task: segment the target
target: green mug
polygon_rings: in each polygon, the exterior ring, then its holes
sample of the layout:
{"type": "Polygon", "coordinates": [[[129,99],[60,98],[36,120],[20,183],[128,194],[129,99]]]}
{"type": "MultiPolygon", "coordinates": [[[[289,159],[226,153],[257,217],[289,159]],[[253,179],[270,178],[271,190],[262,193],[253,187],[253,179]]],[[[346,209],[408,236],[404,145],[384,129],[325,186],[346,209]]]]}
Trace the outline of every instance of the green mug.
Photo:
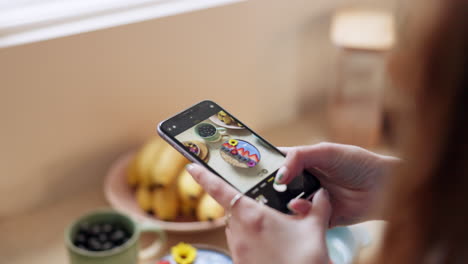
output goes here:
{"type": "Polygon", "coordinates": [[[159,254],[166,240],[166,236],[164,232],[150,223],[137,223],[129,217],[125,215],[112,210],[100,210],[91,213],[80,218],[69,226],[66,230],[65,235],[65,242],[71,264],[136,264],[140,260],[149,259],[159,254]],[[85,223],[88,225],[92,225],[96,223],[116,223],[125,228],[130,234],[128,240],[118,247],[103,251],[92,251],[76,246],[73,241],[79,230],[79,227],[85,223]],[[142,233],[155,233],[159,238],[146,248],[141,250],[139,244],[139,238],[142,233]]]}
{"type": "Polygon", "coordinates": [[[195,126],[194,130],[195,130],[196,135],[204,139],[205,141],[210,142],[216,142],[218,141],[225,136],[229,135],[226,135],[227,131],[227,129],[223,127],[217,127],[214,125],[210,123],[203,122],[195,126]]]}

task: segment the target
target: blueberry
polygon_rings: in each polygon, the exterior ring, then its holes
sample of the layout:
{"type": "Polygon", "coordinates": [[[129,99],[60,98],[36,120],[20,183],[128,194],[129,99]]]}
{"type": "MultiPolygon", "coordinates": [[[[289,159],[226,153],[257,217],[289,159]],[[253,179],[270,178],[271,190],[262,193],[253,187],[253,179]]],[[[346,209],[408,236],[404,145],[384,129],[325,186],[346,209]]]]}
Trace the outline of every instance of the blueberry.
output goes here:
{"type": "Polygon", "coordinates": [[[104,242],[108,241],[108,236],[104,233],[102,233],[98,235],[98,239],[100,242],[104,242]]]}
{"type": "Polygon", "coordinates": [[[90,228],[90,233],[94,235],[98,235],[100,234],[102,229],[100,225],[98,224],[93,224],[90,228]]]}
{"type": "Polygon", "coordinates": [[[119,242],[125,238],[126,236],[125,232],[121,229],[118,229],[114,231],[111,235],[110,240],[113,242],[119,242]]]}
{"type": "Polygon", "coordinates": [[[102,227],[102,231],[106,233],[108,233],[112,232],[114,228],[113,227],[111,224],[107,223],[108,224],[103,224],[102,227]]]}
{"type": "Polygon", "coordinates": [[[88,249],[85,244],[79,244],[75,246],[77,246],[77,247],[84,250],[88,250],[88,249]]]}
{"type": "Polygon", "coordinates": [[[91,238],[90,240],[89,238],[88,245],[89,249],[90,249],[94,251],[100,251],[102,248],[102,246],[100,242],[95,238],[91,238]]]}
{"type": "Polygon", "coordinates": [[[89,233],[90,231],[90,224],[88,222],[84,222],[80,224],[78,229],[80,233],[89,233]]]}
{"type": "Polygon", "coordinates": [[[108,250],[114,248],[114,244],[110,242],[106,242],[102,244],[102,250],[108,250]]]}
{"type": "Polygon", "coordinates": [[[75,237],[74,241],[76,245],[77,244],[84,244],[86,242],[87,238],[85,234],[83,233],[78,233],[75,237]]]}

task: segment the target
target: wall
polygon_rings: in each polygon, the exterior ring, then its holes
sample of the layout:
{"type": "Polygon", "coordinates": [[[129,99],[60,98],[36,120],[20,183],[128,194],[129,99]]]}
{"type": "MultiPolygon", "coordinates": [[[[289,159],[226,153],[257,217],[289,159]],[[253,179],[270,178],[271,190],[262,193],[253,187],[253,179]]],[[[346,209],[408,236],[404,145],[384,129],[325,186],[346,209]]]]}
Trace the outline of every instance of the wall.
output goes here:
{"type": "Polygon", "coordinates": [[[177,111],[202,99],[210,98],[236,113],[243,120],[259,129],[295,117],[301,96],[313,97],[323,93],[323,75],[332,70],[328,55],[333,49],[329,46],[326,34],[329,14],[341,1],[277,0],[257,0],[170,17],[0,50],[0,102],[1,138],[0,218],[35,208],[46,202],[52,202],[85,189],[100,186],[107,167],[118,154],[136,145],[154,133],[157,122],[177,111]]]}

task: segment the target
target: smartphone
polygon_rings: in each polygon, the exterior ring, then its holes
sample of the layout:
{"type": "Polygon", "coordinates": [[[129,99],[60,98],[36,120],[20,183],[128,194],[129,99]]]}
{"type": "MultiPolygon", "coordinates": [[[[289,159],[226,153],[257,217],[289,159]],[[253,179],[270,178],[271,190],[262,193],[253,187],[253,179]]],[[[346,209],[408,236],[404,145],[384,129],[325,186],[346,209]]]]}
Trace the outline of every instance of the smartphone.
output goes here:
{"type": "Polygon", "coordinates": [[[290,213],[287,204],[294,198],[309,198],[314,192],[320,188],[320,184],[316,177],[307,171],[303,172],[287,185],[276,184],[274,180],[278,169],[285,163],[285,155],[275,147],[252,130],[237,118],[214,102],[207,100],[195,105],[158,124],[158,134],[191,161],[202,165],[223,179],[239,191],[250,197],[283,213],[290,213]]]}

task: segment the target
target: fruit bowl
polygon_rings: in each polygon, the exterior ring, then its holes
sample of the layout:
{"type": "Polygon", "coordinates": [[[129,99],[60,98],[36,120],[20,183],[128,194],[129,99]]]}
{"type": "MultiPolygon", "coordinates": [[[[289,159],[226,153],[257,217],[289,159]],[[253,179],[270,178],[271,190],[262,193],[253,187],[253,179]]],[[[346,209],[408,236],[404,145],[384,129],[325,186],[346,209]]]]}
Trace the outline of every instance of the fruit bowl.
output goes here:
{"type": "Polygon", "coordinates": [[[121,212],[129,215],[138,221],[144,221],[153,223],[163,229],[170,232],[198,232],[212,230],[225,226],[225,216],[211,221],[198,221],[193,218],[188,218],[180,216],[173,221],[163,221],[144,211],[138,205],[135,195],[135,191],[127,182],[127,171],[128,167],[138,151],[131,151],[119,157],[111,166],[105,178],[104,189],[105,197],[112,207],[121,212]]]}

